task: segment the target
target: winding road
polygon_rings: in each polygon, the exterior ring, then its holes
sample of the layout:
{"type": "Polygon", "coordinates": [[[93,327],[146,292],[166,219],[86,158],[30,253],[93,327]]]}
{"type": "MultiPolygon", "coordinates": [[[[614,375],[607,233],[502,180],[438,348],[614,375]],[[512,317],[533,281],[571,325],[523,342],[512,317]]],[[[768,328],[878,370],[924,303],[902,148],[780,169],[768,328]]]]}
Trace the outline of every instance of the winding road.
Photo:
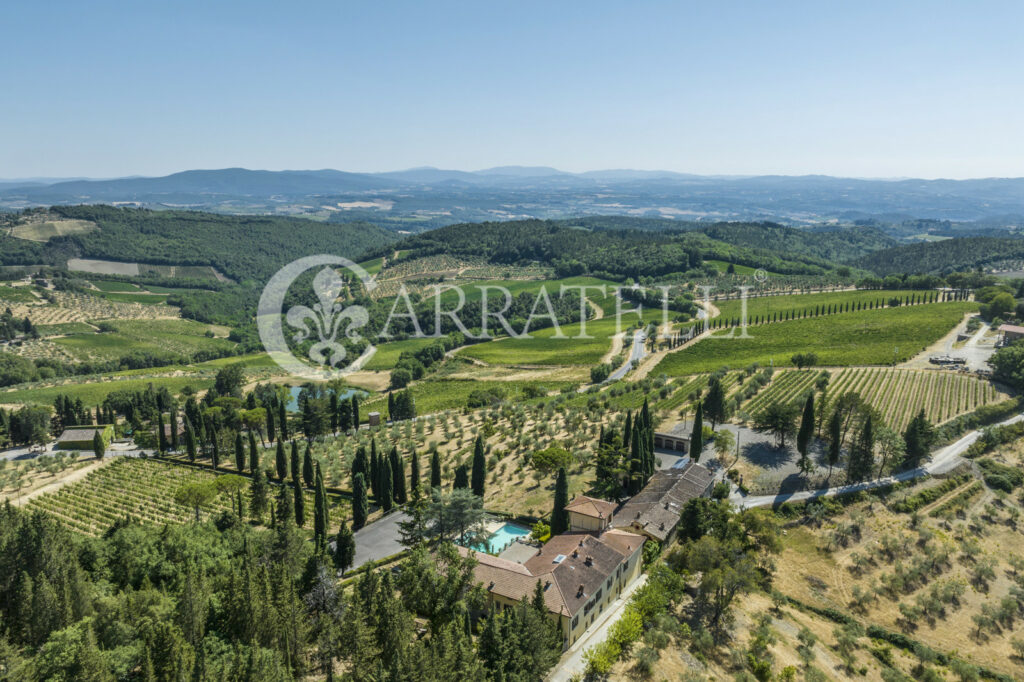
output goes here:
{"type": "MultiPolygon", "coordinates": [[[[934,452],[930,461],[921,467],[906,471],[890,476],[868,481],[823,489],[774,495],[747,496],[734,491],[729,500],[739,508],[748,508],[778,505],[787,502],[795,502],[872,489],[929,475],[941,474],[951,470],[963,461],[961,455],[981,436],[982,430],[974,430],[953,443],[934,452]]],[[[1024,418],[1024,413],[997,424],[1001,426],[1021,422],[1024,418]]]]}

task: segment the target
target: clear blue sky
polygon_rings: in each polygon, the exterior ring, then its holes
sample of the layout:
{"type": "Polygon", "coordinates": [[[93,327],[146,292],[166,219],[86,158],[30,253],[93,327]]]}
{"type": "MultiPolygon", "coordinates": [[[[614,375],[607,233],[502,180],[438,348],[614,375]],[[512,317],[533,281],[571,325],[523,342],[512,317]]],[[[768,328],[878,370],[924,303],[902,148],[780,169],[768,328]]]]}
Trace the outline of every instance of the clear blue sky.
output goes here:
{"type": "Polygon", "coordinates": [[[192,168],[331,168],[372,172],[426,165],[467,170],[507,164],[548,165],[574,171],[607,168],[667,169],[694,173],[952,177],[1024,176],[1024,2],[793,2],[491,1],[233,2],[229,0],[105,2],[14,0],[4,8],[0,108],[0,177],[157,175],[192,168]]]}

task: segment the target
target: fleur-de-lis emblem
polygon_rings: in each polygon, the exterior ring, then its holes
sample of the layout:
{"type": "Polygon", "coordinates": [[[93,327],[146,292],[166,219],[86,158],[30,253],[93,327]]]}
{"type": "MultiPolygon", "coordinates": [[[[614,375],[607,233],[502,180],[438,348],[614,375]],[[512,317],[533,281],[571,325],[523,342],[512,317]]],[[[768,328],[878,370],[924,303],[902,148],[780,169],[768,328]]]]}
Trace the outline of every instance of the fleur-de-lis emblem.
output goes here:
{"type": "Polygon", "coordinates": [[[292,336],[296,344],[314,337],[314,332],[319,341],[309,348],[308,357],[315,363],[334,367],[346,357],[346,350],[338,340],[339,331],[354,342],[362,337],[355,330],[368,323],[368,311],[362,306],[343,307],[338,300],[346,285],[332,267],[325,267],[314,277],[313,288],[318,300],[312,308],[302,305],[293,306],[286,314],[286,320],[290,326],[300,330],[292,336]],[[341,327],[347,319],[348,324],[341,327]]]}

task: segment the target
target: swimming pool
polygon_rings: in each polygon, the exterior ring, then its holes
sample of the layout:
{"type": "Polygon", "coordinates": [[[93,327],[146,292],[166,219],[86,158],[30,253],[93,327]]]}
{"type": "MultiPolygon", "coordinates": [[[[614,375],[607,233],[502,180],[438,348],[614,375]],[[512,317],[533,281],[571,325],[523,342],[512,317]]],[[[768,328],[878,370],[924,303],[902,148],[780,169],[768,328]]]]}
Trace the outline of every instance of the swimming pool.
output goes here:
{"type": "Polygon", "coordinates": [[[485,542],[472,547],[473,550],[495,554],[499,553],[505,549],[514,542],[517,538],[521,538],[529,535],[531,531],[526,527],[511,523],[505,523],[494,532],[485,542]]]}

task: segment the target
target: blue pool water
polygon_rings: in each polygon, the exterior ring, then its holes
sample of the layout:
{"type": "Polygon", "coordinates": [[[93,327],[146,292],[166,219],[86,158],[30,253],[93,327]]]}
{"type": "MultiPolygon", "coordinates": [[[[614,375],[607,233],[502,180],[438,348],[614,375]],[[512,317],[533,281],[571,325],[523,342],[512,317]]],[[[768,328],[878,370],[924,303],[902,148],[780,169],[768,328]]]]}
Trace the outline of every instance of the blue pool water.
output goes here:
{"type": "MultiPolygon", "coordinates": [[[[302,386],[293,386],[289,388],[290,399],[286,405],[286,410],[291,413],[296,413],[298,410],[298,398],[302,390],[302,386]]],[[[349,389],[339,394],[339,400],[349,399],[352,395],[358,394],[361,398],[367,396],[367,392],[356,389],[349,389]]]]}
{"type": "Polygon", "coordinates": [[[495,554],[499,553],[513,543],[516,539],[529,535],[531,530],[520,525],[509,523],[505,523],[493,534],[489,537],[485,543],[474,545],[473,550],[495,554]]]}

